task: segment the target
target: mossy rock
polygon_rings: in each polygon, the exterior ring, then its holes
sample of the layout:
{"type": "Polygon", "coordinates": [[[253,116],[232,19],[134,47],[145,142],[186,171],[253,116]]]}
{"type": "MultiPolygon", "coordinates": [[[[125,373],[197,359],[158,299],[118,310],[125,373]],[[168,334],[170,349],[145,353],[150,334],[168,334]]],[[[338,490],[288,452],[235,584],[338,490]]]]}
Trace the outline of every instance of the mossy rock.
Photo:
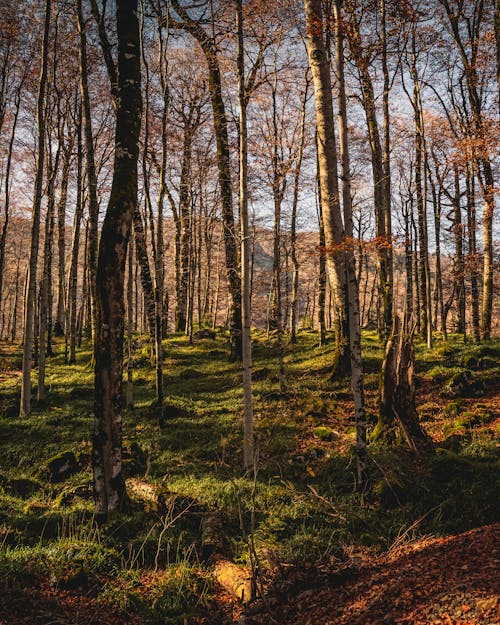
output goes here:
{"type": "Polygon", "coordinates": [[[466,355],[463,359],[463,366],[467,368],[468,369],[477,369],[478,365],[478,359],[473,355],[468,354],[470,355],[466,355]]]}
{"type": "Polygon", "coordinates": [[[53,508],[58,509],[71,503],[76,499],[92,500],[93,496],[93,486],[90,482],[87,484],[82,484],[72,487],[63,489],[54,500],[53,508]]]}
{"type": "Polygon", "coordinates": [[[462,401],[458,399],[451,401],[446,405],[444,411],[444,415],[448,417],[457,417],[460,413],[462,409],[462,401]]]}
{"type": "Polygon", "coordinates": [[[486,370],[495,368],[499,366],[499,362],[493,358],[485,356],[480,359],[478,363],[478,368],[482,370],[486,370]]]}
{"type": "Polygon", "coordinates": [[[455,454],[459,454],[463,447],[470,442],[471,438],[469,433],[461,434],[457,433],[453,433],[448,436],[439,446],[447,451],[455,454]]]}
{"type": "Polygon", "coordinates": [[[200,371],[194,368],[185,368],[179,372],[178,377],[183,380],[190,380],[202,378],[204,374],[200,371]]]}
{"type": "Polygon", "coordinates": [[[339,436],[338,432],[327,426],[319,426],[314,428],[313,432],[316,437],[323,441],[330,441],[339,436]]]}
{"type": "Polygon", "coordinates": [[[23,514],[28,515],[39,515],[44,513],[51,509],[51,505],[45,502],[37,501],[29,501],[24,505],[23,510],[23,514]]]}
{"type": "Polygon", "coordinates": [[[465,370],[454,374],[449,380],[443,392],[448,396],[453,397],[460,397],[466,395],[470,392],[471,388],[472,378],[472,372],[469,370],[465,370]]]}
{"type": "Polygon", "coordinates": [[[203,339],[207,339],[214,340],[216,337],[216,332],[213,330],[207,328],[203,328],[193,333],[193,339],[198,340],[203,339]]]}
{"type": "Polygon", "coordinates": [[[252,373],[252,379],[255,381],[259,381],[267,379],[271,374],[271,370],[267,367],[256,368],[252,373]]]}
{"type": "Polygon", "coordinates": [[[9,480],[5,483],[4,488],[8,491],[17,496],[24,498],[31,496],[42,488],[41,483],[35,480],[27,478],[21,478],[9,480]]]}
{"type": "Polygon", "coordinates": [[[462,431],[467,430],[477,424],[477,420],[478,418],[477,414],[471,411],[466,411],[461,414],[460,418],[456,420],[451,424],[445,426],[443,430],[443,434],[445,439],[454,434],[462,431]]]}
{"type": "Polygon", "coordinates": [[[80,467],[74,452],[70,451],[65,451],[51,458],[40,468],[39,475],[44,480],[53,483],[62,482],[72,475],[80,471],[80,467]]]}
{"type": "Polygon", "coordinates": [[[429,402],[422,405],[418,408],[418,413],[420,421],[431,421],[435,419],[440,413],[441,409],[439,405],[433,402],[429,402]]]}

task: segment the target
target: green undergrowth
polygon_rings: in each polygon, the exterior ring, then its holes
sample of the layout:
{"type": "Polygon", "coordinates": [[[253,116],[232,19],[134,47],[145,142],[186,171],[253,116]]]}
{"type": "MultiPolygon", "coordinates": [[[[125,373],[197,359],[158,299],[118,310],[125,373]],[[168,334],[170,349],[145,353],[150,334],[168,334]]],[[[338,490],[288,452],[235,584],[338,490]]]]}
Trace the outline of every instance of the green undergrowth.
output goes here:
{"type": "MultiPolygon", "coordinates": [[[[146,337],[135,338],[133,378],[134,410],[124,412],[124,471],[127,477],[148,481],[177,496],[162,513],[133,502],[127,511],[112,518],[106,526],[98,530],[94,524],[90,459],[93,421],[92,374],[89,349],[80,350],[76,366],[64,365],[61,343],[47,363],[47,402],[34,406],[30,418],[18,418],[19,376],[19,349],[1,344],[0,423],[0,578],[5,587],[32,583],[37,579],[49,579],[53,585],[70,589],[82,580],[92,588],[98,587],[102,600],[139,613],[145,623],[181,623],[186,615],[204,613],[213,589],[201,542],[202,515],[216,512],[222,519],[227,557],[246,565],[255,554],[265,570],[268,552],[280,561],[302,565],[347,555],[356,545],[384,551],[396,542],[427,534],[455,533],[499,519],[495,504],[498,491],[498,420],[489,385],[499,374],[500,342],[475,345],[455,336],[429,350],[417,343],[417,387],[430,385],[429,395],[418,405],[421,423],[435,437],[436,453],[432,458],[418,459],[402,443],[391,449],[376,444],[369,447],[367,481],[362,491],[354,489],[355,463],[353,453],[355,435],[349,380],[332,378],[333,338],[319,348],[314,331],[299,331],[297,346],[285,345],[286,394],[279,393],[277,349],[273,338],[258,330],[254,335],[254,395],[259,468],[255,478],[243,476],[241,442],[242,391],[240,365],[228,362],[227,336],[219,331],[214,338],[200,338],[190,343],[185,336],[175,335],[165,340],[165,427],[159,431],[154,408],[154,376],[146,337]],[[51,461],[71,452],[71,470],[59,482],[48,470],[51,461]],[[453,378],[469,370],[468,382],[453,395],[453,378]]],[[[363,351],[370,426],[375,424],[376,400],[383,350],[375,332],[363,333],[363,351]]]]}

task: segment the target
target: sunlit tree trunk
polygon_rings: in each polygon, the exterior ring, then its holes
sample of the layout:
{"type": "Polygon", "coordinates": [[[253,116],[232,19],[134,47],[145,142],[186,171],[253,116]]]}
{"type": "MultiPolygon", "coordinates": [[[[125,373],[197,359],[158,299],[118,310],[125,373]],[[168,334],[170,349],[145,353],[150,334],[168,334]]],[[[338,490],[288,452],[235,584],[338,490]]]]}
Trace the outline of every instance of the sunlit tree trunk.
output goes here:
{"type": "Polygon", "coordinates": [[[322,208],[325,233],[326,255],[330,283],[334,299],[336,346],[337,344],[336,368],[347,370],[347,347],[348,337],[347,318],[345,305],[346,299],[345,268],[343,247],[344,233],[340,208],[337,172],[337,164],[330,70],[327,59],[323,34],[323,18],[320,0],[305,0],[308,57],[314,84],[316,107],[317,144],[322,208]]]}

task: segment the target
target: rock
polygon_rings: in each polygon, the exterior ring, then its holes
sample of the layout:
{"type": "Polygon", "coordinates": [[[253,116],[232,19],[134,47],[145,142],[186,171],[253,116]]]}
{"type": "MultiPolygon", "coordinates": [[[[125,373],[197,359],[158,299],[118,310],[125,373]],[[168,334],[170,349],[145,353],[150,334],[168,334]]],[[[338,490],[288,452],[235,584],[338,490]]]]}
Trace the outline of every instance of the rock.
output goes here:
{"type": "Polygon", "coordinates": [[[466,370],[453,375],[450,379],[444,390],[445,395],[452,397],[460,397],[467,394],[470,391],[472,379],[472,374],[470,370],[466,370]]]}
{"type": "Polygon", "coordinates": [[[327,426],[319,426],[314,428],[313,432],[316,437],[323,441],[330,441],[339,436],[339,433],[327,426]]]}
{"type": "Polygon", "coordinates": [[[202,339],[209,339],[214,340],[216,337],[216,332],[210,329],[204,328],[197,331],[193,334],[193,339],[197,340],[202,339]]]}
{"type": "Polygon", "coordinates": [[[7,480],[3,485],[5,489],[15,495],[25,498],[31,496],[41,488],[41,485],[38,481],[27,478],[22,478],[18,479],[7,480]]]}
{"type": "Polygon", "coordinates": [[[48,460],[41,468],[39,473],[41,478],[52,483],[56,482],[60,482],[65,480],[72,475],[79,472],[80,470],[75,454],[71,451],[67,451],[59,454],[48,460]]]}
{"type": "Polygon", "coordinates": [[[181,370],[178,375],[179,378],[183,380],[187,380],[196,379],[203,377],[203,373],[196,369],[192,368],[187,368],[182,370],[181,370]]]}
{"type": "Polygon", "coordinates": [[[261,367],[263,368],[258,368],[253,371],[252,374],[252,378],[254,381],[258,381],[267,379],[271,373],[270,369],[266,367],[261,367]]]}

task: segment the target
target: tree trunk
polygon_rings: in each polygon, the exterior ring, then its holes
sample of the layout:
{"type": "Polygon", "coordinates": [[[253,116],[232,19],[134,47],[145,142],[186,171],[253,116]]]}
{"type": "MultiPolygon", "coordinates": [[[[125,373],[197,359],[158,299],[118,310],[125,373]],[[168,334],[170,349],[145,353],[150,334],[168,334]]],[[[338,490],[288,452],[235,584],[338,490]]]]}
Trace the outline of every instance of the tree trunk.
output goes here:
{"type": "Polygon", "coordinates": [[[66,209],[71,161],[74,142],[74,138],[70,137],[69,142],[63,147],[64,157],[62,171],[60,195],[57,208],[58,222],[58,294],[56,318],[54,326],[54,332],[55,336],[61,336],[67,333],[67,328],[65,328],[65,284],[66,278],[65,274],[66,252],[66,209]]]}
{"type": "Polygon", "coordinates": [[[5,166],[4,197],[4,220],[0,237],[0,309],[3,309],[2,303],[4,302],[3,291],[3,284],[5,257],[5,250],[10,217],[10,177],[13,151],[16,129],[20,110],[21,92],[24,80],[22,80],[16,91],[14,109],[14,117],[12,123],[7,155],[7,161],[5,166]]]}
{"type": "MultiPolygon", "coordinates": [[[[232,201],[231,170],[227,121],[222,91],[221,74],[217,52],[214,41],[203,29],[198,22],[192,19],[184,8],[180,6],[178,0],[172,0],[172,5],[175,11],[183,20],[178,26],[190,33],[200,44],[207,62],[209,73],[209,88],[211,99],[217,148],[217,157],[224,232],[224,238],[230,309],[230,334],[231,360],[242,360],[242,346],[241,327],[242,322],[241,307],[241,283],[238,262],[237,234],[235,228],[232,201]]],[[[176,21],[171,19],[172,25],[176,21]]]]}
{"type": "Polygon", "coordinates": [[[244,396],[243,407],[243,461],[245,470],[255,470],[253,401],[252,390],[252,365],[250,278],[250,242],[248,208],[248,153],[247,130],[247,96],[245,86],[244,53],[243,20],[242,0],[237,0],[236,11],[236,26],[238,41],[238,55],[237,59],[238,75],[239,134],[239,191],[241,258],[242,327],[242,357],[243,391],[244,396]]]}
{"type": "Polygon", "coordinates": [[[386,347],[386,353],[382,369],[383,373],[381,395],[379,420],[376,427],[371,436],[372,440],[376,440],[386,434],[398,423],[410,447],[420,453],[433,451],[432,440],[422,428],[419,422],[415,402],[413,336],[413,332],[405,321],[401,322],[400,318],[396,314],[394,322],[393,334],[386,347]]]}
{"type": "Polygon", "coordinates": [[[87,278],[90,296],[91,310],[91,322],[92,340],[94,344],[99,330],[97,326],[96,299],[96,280],[98,245],[98,225],[99,211],[97,193],[97,178],[95,162],[92,122],[88,84],[87,40],[86,35],[86,27],[82,7],[82,0],[77,0],[77,16],[80,41],[79,52],[80,74],[80,88],[82,104],[86,162],[86,173],[88,192],[88,240],[87,254],[88,274],[87,278]]]}
{"type": "Polygon", "coordinates": [[[467,215],[468,227],[469,249],[468,259],[471,287],[472,320],[473,334],[476,341],[480,341],[480,303],[478,278],[476,264],[477,266],[476,219],[475,194],[474,171],[472,165],[469,164],[466,171],[467,199],[467,215]]]}
{"type": "MultiPolygon", "coordinates": [[[[66,337],[69,333],[69,340],[68,363],[73,365],[76,361],[77,327],[77,297],[78,265],[80,242],[80,236],[81,222],[83,215],[83,190],[82,186],[83,170],[82,122],[81,119],[81,107],[80,107],[77,125],[77,194],[74,221],[72,247],[67,293],[67,306],[66,304],[68,322],[66,326],[66,337]]],[[[85,302],[85,289],[83,289],[82,298],[85,302]]]]}
{"type": "Polygon", "coordinates": [[[28,416],[31,411],[31,379],[32,353],[34,333],[34,314],[36,298],[37,265],[38,261],[40,221],[41,204],[42,200],[45,151],[45,95],[47,79],[48,54],[51,14],[51,0],[45,0],[45,8],[44,29],[41,56],[41,65],[37,101],[37,143],[38,149],[36,167],[35,185],[32,212],[32,222],[26,294],[23,351],[22,378],[20,405],[20,417],[28,416]]]}
{"type": "Polygon", "coordinates": [[[293,269],[292,286],[290,309],[290,342],[296,345],[297,312],[299,285],[299,270],[300,268],[297,256],[296,243],[296,225],[300,178],[305,142],[306,120],[306,110],[309,87],[309,80],[306,73],[301,112],[300,135],[298,151],[296,159],[294,177],[292,208],[290,232],[290,250],[293,269]]]}
{"type": "Polygon", "coordinates": [[[359,293],[356,272],[354,249],[350,161],[348,137],[347,108],[344,69],[344,40],[342,28],[342,15],[341,8],[342,0],[336,0],[334,6],[336,41],[336,51],[335,55],[338,85],[339,137],[341,162],[343,207],[346,241],[346,259],[348,302],[349,334],[349,347],[351,370],[351,381],[354,399],[356,434],[357,481],[359,486],[363,481],[366,467],[366,427],[361,344],[361,336],[359,306],[359,293]]]}
{"type": "Polygon", "coordinates": [[[116,17],[118,44],[118,74],[115,141],[115,154],[113,180],[107,211],[103,223],[99,253],[96,285],[98,331],[95,344],[95,424],[93,440],[93,469],[97,520],[103,521],[123,504],[126,498],[125,485],[122,473],[122,387],[124,312],[124,282],[127,248],[130,236],[133,214],[137,204],[137,169],[142,106],[141,97],[140,47],[139,25],[137,15],[137,0],[116,0],[116,17]]]}

